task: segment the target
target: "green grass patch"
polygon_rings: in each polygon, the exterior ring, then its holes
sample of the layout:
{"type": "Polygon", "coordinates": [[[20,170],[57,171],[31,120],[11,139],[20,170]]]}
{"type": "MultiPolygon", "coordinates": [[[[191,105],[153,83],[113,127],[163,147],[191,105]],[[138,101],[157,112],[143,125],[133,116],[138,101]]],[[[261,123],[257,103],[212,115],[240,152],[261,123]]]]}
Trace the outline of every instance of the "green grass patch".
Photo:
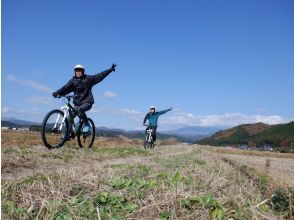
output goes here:
{"type": "Polygon", "coordinates": [[[27,154],[32,152],[30,151],[24,147],[22,146],[13,147],[11,146],[2,146],[1,149],[1,153],[4,154],[27,154]]]}
{"type": "Polygon", "coordinates": [[[94,200],[95,204],[97,204],[101,213],[101,218],[104,219],[127,219],[124,216],[135,211],[138,207],[138,205],[128,200],[126,197],[107,192],[101,192],[94,200]]]}
{"type": "Polygon", "coordinates": [[[208,210],[209,211],[210,219],[215,220],[222,220],[227,219],[226,211],[222,204],[215,198],[212,196],[213,195],[209,193],[205,195],[198,197],[189,197],[181,200],[181,207],[186,209],[193,210],[197,209],[197,208],[201,207],[208,210]]]}
{"type": "Polygon", "coordinates": [[[165,211],[161,212],[159,217],[160,219],[161,220],[169,220],[173,218],[174,214],[174,212],[172,211],[165,211]]]}
{"type": "Polygon", "coordinates": [[[18,205],[15,201],[11,201],[7,200],[8,201],[2,201],[1,208],[2,206],[2,213],[3,213],[7,216],[9,216],[16,219],[20,219],[25,216],[26,213],[24,208],[18,206],[18,205]]]}
{"type": "Polygon", "coordinates": [[[137,177],[130,179],[132,178],[124,177],[120,177],[122,178],[112,179],[109,183],[109,185],[114,188],[112,189],[119,190],[120,190],[124,189],[130,192],[141,189],[147,189],[155,187],[157,184],[157,183],[156,179],[147,179],[147,180],[137,177]]]}

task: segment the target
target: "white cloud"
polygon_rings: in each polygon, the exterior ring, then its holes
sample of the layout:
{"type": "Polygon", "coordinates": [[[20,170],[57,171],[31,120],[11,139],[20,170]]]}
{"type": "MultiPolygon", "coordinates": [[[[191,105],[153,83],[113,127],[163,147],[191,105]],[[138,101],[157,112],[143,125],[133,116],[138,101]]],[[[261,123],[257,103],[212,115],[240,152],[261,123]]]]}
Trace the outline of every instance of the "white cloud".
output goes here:
{"type": "Polygon", "coordinates": [[[103,107],[95,107],[95,106],[88,112],[95,113],[107,113],[119,115],[124,116],[136,116],[141,115],[143,114],[139,111],[133,109],[123,108],[119,109],[115,109],[103,107]]]}
{"type": "Polygon", "coordinates": [[[116,113],[122,117],[138,122],[143,121],[144,116],[145,116],[142,112],[132,109],[119,109],[116,113]]]}
{"type": "MultiPolygon", "coordinates": [[[[219,115],[215,114],[209,115],[197,115],[193,113],[192,113],[179,110],[175,111],[169,112],[159,118],[159,127],[163,130],[169,130],[189,126],[202,126],[206,127],[210,126],[215,127],[231,127],[242,124],[251,123],[264,122],[262,123],[273,124],[286,123],[290,121],[290,119],[282,117],[278,115],[250,115],[239,113],[228,113],[219,115]]],[[[120,108],[116,109],[108,107],[98,107],[94,106],[89,112],[92,116],[97,117],[95,116],[103,117],[106,121],[110,120],[112,124],[111,127],[128,127],[128,129],[133,129],[141,125],[145,116],[145,113],[135,109],[125,108],[120,108]],[[124,118],[124,124],[122,125],[121,123],[124,118]]],[[[106,122],[105,126],[109,126],[106,122]]]]}
{"type": "Polygon", "coordinates": [[[12,82],[22,85],[27,86],[31,88],[35,89],[42,92],[48,93],[52,93],[53,91],[52,89],[48,87],[43,85],[38,82],[30,80],[25,80],[19,79],[13,75],[11,74],[10,74],[6,76],[6,79],[12,82]]]}
{"type": "MultiPolygon", "coordinates": [[[[238,113],[228,113],[220,115],[215,114],[211,115],[197,115],[192,113],[179,111],[170,112],[164,115],[159,118],[159,127],[163,130],[167,130],[174,129],[182,127],[191,126],[201,126],[206,127],[210,126],[215,127],[231,127],[242,124],[250,123],[254,123],[261,122],[269,124],[274,124],[285,123],[290,121],[290,119],[284,118],[278,115],[249,115],[238,113]]],[[[139,111],[134,109],[124,108],[119,109],[105,108],[100,108],[93,108],[90,112],[104,115],[103,117],[126,119],[129,123],[135,127],[142,123],[145,116],[145,113],[139,111]]],[[[117,127],[120,126],[120,121],[117,121],[117,127]]]]}
{"type": "Polygon", "coordinates": [[[118,112],[119,114],[129,116],[135,116],[142,115],[142,113],[136,110],[130,109],[120,109],[118,112]]]}
{"type": "Polygon", "coordinates": [[[110,116],[112,116],[111,115],[129,119],[133,121],[142,121],[145,115],[139,111],[133,109],[123,108],[119,109],[115,109],[100,107],[93,107],[89,112],[89,113],[100,114],[106,114],[110,116]]]}
{"type": "Polygon", "coordinates": [[[104,92],[103,96],[106,98],[111,99],[117,97],[117,94],[116,93],[107,91],[108,92],[104,92]]]}
{"type": "Polygon", "coordinates": [[[33,96],[31,97],[27,97],[29,98],[25,99],[25,102],[35,104],[50,105],[52,105],[56,103],[56,100],[52,99],[54,98],[49,97],[33,96]]]}
{"type": "Polygon", "coordinates": [[[108,108],[98,107],[92,107],[92,109],[88,112],[93,113],[100,113],[98,114],[102,113],[106,113],[110,111],[109,110],[108,108]]]}
{"type": "Polygon", "coordinates": [[[238,113],[228,113],[220,115],[196,115],[191,113],[181,112],[176,112],[171,116],[162,118],[161,123],[164,126],[178,127],[185,126],[213,126],[230,127],[242,124],[251,123],[264,122],[262,123],[273,124],[285,123],[291,120],[282,117],[278,115],[249,115],[238,113]]]}

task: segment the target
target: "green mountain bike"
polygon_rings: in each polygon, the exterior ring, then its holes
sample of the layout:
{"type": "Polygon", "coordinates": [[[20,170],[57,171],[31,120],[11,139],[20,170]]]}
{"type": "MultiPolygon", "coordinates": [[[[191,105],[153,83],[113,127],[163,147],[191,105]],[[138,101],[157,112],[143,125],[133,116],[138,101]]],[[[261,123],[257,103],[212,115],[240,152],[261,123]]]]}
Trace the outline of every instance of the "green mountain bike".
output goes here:
{"type": "Polygon", "coordinates": [[[95,127],[94,123],[92,119],[88,118],[89,126],[90,124],[90,129],[88,133],[83,133],[84,122],[80,117],[78,113],[73,107],[70,103],[74,96],[67,95],[62,97],[66,98],[65,99],[65,106],[61,107],[61,109],[55,109],[49,112],[45,117],[42,124],[41,133],[42,140],[44,145],[49,149],[58,148],[62,147],[66,142],[77,137],[78,145],[82,148],[84,147],[91,148],[94,142],[95,136],[95,127]],[[74,120],[77,115],[79,120],[76,126],[74,120]]]}

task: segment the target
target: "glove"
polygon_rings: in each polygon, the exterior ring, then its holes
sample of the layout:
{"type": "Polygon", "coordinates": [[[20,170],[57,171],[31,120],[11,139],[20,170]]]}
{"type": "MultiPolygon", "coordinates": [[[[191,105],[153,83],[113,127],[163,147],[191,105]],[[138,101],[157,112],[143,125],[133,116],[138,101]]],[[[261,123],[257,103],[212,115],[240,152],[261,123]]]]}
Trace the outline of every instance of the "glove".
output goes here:
{"type": "Polygon", "coordinates": [[[115,69],[117,65],[116,64],[112,64],[111,70],[115,72],[115,69]]]}
{"type": "Polygon", "coordinates": [[[54,98],[56,98],[60,96],[57,92],[53,92],[52,94],[54,98]]]}
{"type": "Polygon", "coordinates": [[[174,108],[170,107],[169,111],[170,111],[174,108]]]}

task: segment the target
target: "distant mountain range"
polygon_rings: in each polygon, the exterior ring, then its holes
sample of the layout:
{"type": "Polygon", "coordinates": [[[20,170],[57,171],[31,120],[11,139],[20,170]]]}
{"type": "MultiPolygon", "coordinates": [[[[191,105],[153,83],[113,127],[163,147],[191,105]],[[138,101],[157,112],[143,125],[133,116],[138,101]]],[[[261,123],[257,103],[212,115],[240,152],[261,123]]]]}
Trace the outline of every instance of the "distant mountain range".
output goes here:
{"type": "Polygon", "coordinates": [[[164,133],[172,134],[176,134],[190,136],[194,136],[195,134],[195,133],[203,135],[207,135],[215,133],[216,132],[223,128],[221,127],[213,127],[191,126],[187,126],[189,127],[184,127],[174,130],[172,130],[164,131],[164,133]]]}
{"type": "MultiPolygon", "coordinates": [[[[193,142],[200,139],[207,137],[220,129],[219,127],[207,127],[193,126],[188,127],[184,127],[179,129],[167,131],[158,131],[158,137],[164,139],[171,138],[175,138],[182,142],[193,142]]],[[[101,127],[96,127],[96,134],[99,136],[105,136],[109,137],[121,135],[127,136],[129,138],[144,138],[144,129],[140,130],[126,130],[113,128],[101,127]]],[[[40,129],[41,123],[21,120],[14,118],[2,118],[2,127],[20,128],[33,126],[35,128],[40,129]]]]}
{"type": "Polygon", "coordinates": [[[13,125],[17,127],[28,127],[34,125],[41,125],[41,123],[36,122],[32,122],[18,119],[10,117],[6,118],[2,118],[1,124],[2,122],[2,127],[6,127],[5,126],[10,127],[12,127],[8,125],[13,125]]]}
{"type": "Polygon", "coordinates": [[[204,144],[218,146],[238,146],[245,145],[255,147],[269,146],[278,147],[289,147],[294,145],[294,121],[284,124],[272,125],[268,125],[263,123],[247,124],[241,125],[228,129],[217,132],[213,135],[209,137],[200,140],[195,143],[204,144]]]}
{"type": "Polygon", "coordinates": [[[183,137],[188,140],[193,142],[193,141],[202,139],[209,136],[222,129],[224,128],[222,127],[214,127],[190,126],[186,126],[188,127],[184,127],[174,130],[162,131],[161,133],[165,134],[174,135],[178,136],[183,137]]]}

